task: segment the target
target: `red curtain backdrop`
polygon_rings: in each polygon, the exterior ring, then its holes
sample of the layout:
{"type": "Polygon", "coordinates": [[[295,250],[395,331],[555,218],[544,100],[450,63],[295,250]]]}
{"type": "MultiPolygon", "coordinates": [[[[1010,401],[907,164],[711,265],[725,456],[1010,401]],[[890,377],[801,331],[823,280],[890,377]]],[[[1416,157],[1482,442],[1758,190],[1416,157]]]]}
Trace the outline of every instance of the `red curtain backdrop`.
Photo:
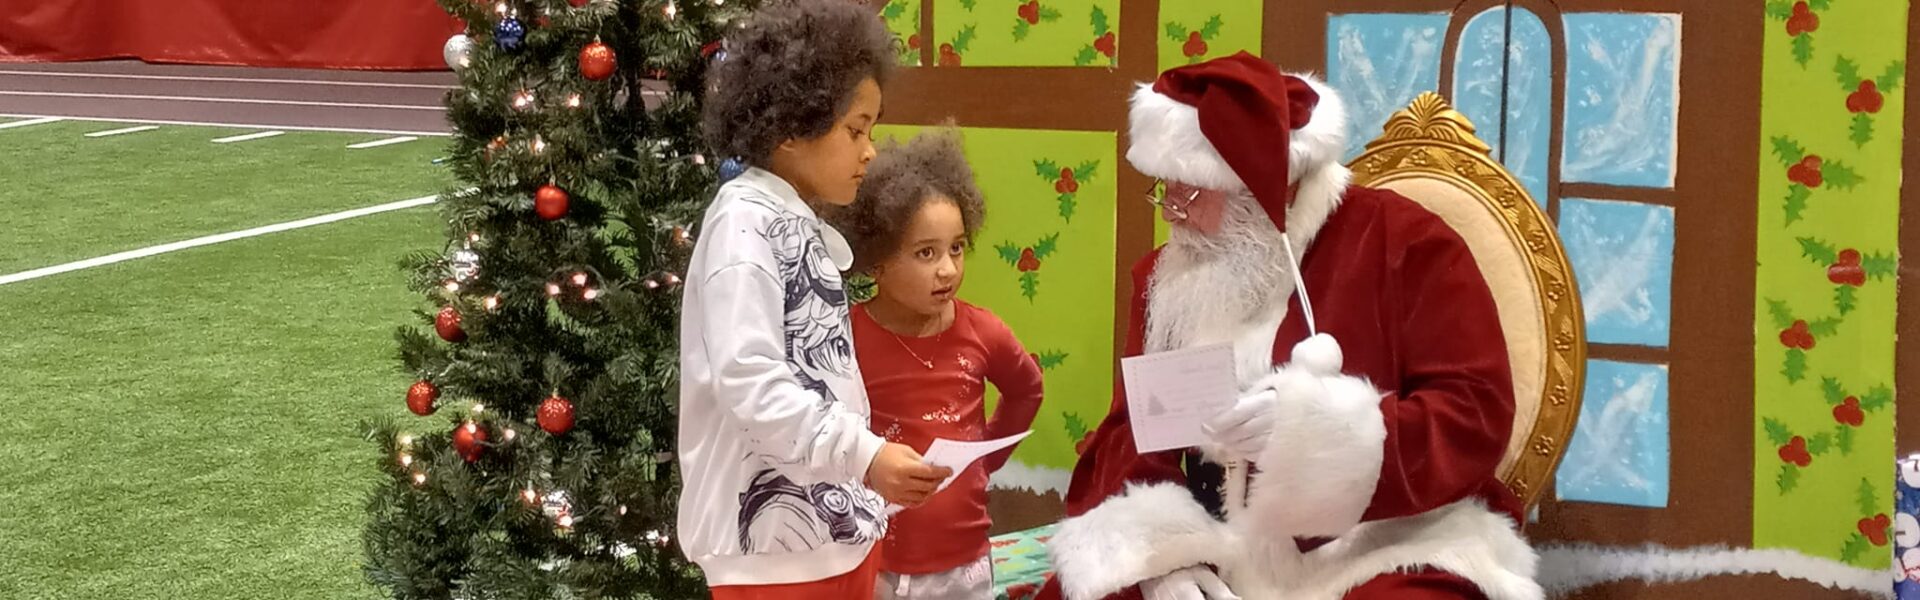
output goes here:
{"type": "Polygon", "coordinates": [[[401,70],[445,70],[440,50],[446,39],[460,30],[460,24],[430,0],[59,0],[21,0],[0,13],[0,62],[62,61],[135,58],[152,62],[316,68],[401,70]]]}

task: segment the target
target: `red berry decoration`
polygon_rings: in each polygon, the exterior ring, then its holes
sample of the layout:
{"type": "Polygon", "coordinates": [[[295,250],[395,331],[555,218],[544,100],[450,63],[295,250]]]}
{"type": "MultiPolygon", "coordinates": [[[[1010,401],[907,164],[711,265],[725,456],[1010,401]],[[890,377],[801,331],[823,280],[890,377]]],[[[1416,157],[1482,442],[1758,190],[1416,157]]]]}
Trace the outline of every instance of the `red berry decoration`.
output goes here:
{"type": "Polygon", "coordinates": [[[435,330],[438,336],[446,341],[455,343],[464,342],[468,336],[461,326],[461,315],[453,306],[447,306],[440,310],[435,319],[435,330]]]}
{"type": "Polygon", "coordinates": [[[535,193],[535,211],[542,218],[549,221],[560,219],[567,214],[570,200],[569,195],[561,188],[552,184],[547,184],[540,187],[535,193]]]}
{"type": "Polygon", "coordinates": [[[1020,18],[1031,24],[1038,24],[1040,21],[1039,4],[1038,0],[1031,0],[1031,1],[1018,7],[1018,13],[1020,18]]]}
{"type": "Polygon", "coordinates": [[[1208,46],[1206,42],[1198,31],[1194,31],[1189,34],[1187,41],[1182,46],[1184,56],[1189,57],[1197,57],[1205,55],[1208,50],[1208,46]]]}
{"type": "Polygon", "coordinates": [[[1810,332],[1808,324],[1803,320],[1796,320],[1790,327],[1782,331],[1779,336],[1780,341],[1785,347],[1806,350],[1812,350],[1815,345],[1815,338],[1810,332]]]}
{"type": "Polygon", "coordinates": [[[1816,155],[1807,155],[1801,162],[1789,167],[1788,174],[1789,180],[1809,188],[1819,188],[1823,182],[1823,173],[1821,169],[1822,159],[1816,155]]]}
{"type": "Polygon", "coordinates": [[[421,416],[427,416],[435,412],[435,402],[439,396],[439,390],[430,382],[423,379],[413,384],[408,390],[406,400],[407,405],[410,411],[421,416]]]}
{"type": "Polygon", "coordinates": [[[1839,252],[1835,263],[1830,266],[1827,272],[1830,282],[1841,285],[1856,287],[1863,286],[1866,281],[1866,274],[1860,262],[1860,253],[1854,249],[1846,249],[1839,252]]]}
{"type": "Polygon", "coordinates": [[[1021,272],[1030,272],[1038,270],[1041,264],[1032,248],[1027,248],[1022,250],[1021,257],[1016,265],[1017,269],[1021,272]]]}
{"type": "Polygon", "coordinates": [[[1853,427],[1860,427],[1864,421],[1864,413],[1859,404],[1857,397],[1849,396],[1840,404],[1835,406],[1832,411],[1835,420],[1839,423],[1853,427]]]}
{"type": "Polygon", "coordinates": [[[1812,12],[1807,2],[1803,0],[1795,3],[1792,9],[1792,14],[1786,22],[1786,28],[1788,35],[1796,37],[1806,33],[1810,33],[1817,30],[1819,26],[1819,20],[1818,15],[1812,12]]]}
{"type": "Polygon", "coordinates": [[[554,435],[562,435],[570,431],[574,423],[574,408],[570,401],[557,395],[553,395],[543,401],[537,410],[537,421],[540,427],[547,432],[554,435]]]}
{"type": "Polygon", "coordinates": [[[1788,444],[1782,446],[1777,453],[1784,462],[1801,467],[1808,467],[1813,459],[1807,447],[1805,439],[1800,436],[1793,436],[1788,444]]]}
{"type": "Polygon", "coordinates": [[[616,59],[614,51],[607,45],[599,41],[594,41],[583,48],[579,55],[579,68],[582,76],[589,80],[598,81],[607,79],[614,73],[616,66],[616,59]]]}
{"type": "Polygon", "coordinates": [[[455,451],[465,460],[470,463],[478,460],[484,448],[484,444],[489,437],[486,430],[473,422],[468,421],[455,428],[452,437],[452,444],[455,451]]]}
{"type": "Polygon", "coordinates": [[[1873,517],[1860,519],[1857,523],[1857,528],[1874,546],[1884,546],[1889,542],[1888,530],[1891,526],[1891,519],[1883,513],[1873,517]]]}
{"type": "Polygon", "coordinates": [[[1114,32],[1109,32],[1095,40],[1093,45],[1096,51],[1109,58],[1115,58],[1117,51],[1117,41],[1114,32]]]}

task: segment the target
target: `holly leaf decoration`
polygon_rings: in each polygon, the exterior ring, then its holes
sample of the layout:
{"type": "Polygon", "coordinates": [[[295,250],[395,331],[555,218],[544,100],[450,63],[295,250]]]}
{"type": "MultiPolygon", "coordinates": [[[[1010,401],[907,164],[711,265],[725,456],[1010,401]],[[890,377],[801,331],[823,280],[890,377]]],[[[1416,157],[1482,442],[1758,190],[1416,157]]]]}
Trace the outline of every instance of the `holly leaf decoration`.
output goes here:
{"type": "Polygon", "coordinates": [[[1843,56],[1836,57],[1835,74],[1844,91],[1851,92],[1857,89],[1862,79],[1858,73],[1858,65],[1851,60],[1843,56]]]}
{"type": "Polygon", "coordinates": [[[1801,237],[1797,239],[1801,247],[1804,256],[1811,259],[1820,266],[1826,266],[1834,264],[1838,260],[1836,251],[1832,246],[1812,237],[1801,237]]]}
{"type": "Polygon", "coordinates": [[[1050,6],[1042,6],[1039,10],[1040,19],[1045,22],[1054,22],[1059,20],[1063,16],[1058,10],[1050,6]]]}
{"type": "Polygon", "coordinates": [[[1876,87],[1883,92],[1888,92],[1897,88],[1900,84],[1904,75],[1904,61],[1897,60],[1892,62],[1884,72],[1878,77],[1875,80],[1876,87]]]}
{"type": "Polygon", "coordinates": [[[1100,164],[1098,160],[1089,160],[1081,163],[1074,168],[1074,174],[1077,181],[1084,182],[1093,180],[1096,176],[1097,171],[1100,164]]]}
{"type": "Polygon", "coordinates": [[[1785,302],[1776,300],[1768,299],[1768,311],[1776,328],[1784,329],[1793,325],[1794,319],[1790,310],[1785,302]]]}
{"type": "Polygon", "coordinates": [[[1842,455],[1850,455],[1853,447],[1854,435],[1854,429],[1850,426],[1844,424],[1836,425],[1835,440],[1835,445],[1842,455]]]}
{"type": "Polygon", "coordinates": [[[1857,297],[1855,289],[1853,286],[1843,284],[1836,286],[1834,296],[1834,302],[1836,310],[1839,314],[1844,315],[1848,314],[1857,306],[1857,297]]]}
{"type": "Polygon", "coordinates": [[[1849,139],[1859,146],[1863,146],[1872,139],[1873,131],[1873,120],[1868,113],[1857,113],[1852,117],[1849,129],[1849,139]]]}
{"type": "Polygon", "coordinates": [[[1798,348],[1787,349],[1784,362],[1782,373],[1787,379],[1789,383],[1796,383],[1803,378],[1806,370],[1806,359],[1805,352],[1798,348]]]}
{"type": "Polygon", "coordinates": [[[1075,66],[1089,66],[1099,57],[1099,53],[1091,44],[1083,47],[1075,57],[1074,62],[1075,66]]]}
{"type": "Polygon", "coordinates": [[[1831,432],[1822,432],[1807,439],[1806,444],[1808,453],[1815,456],[1820,456],[1826,454],[1831,449],[1833,441],[1833,437],[1831,432]]]}
{"type": "Polygon", "coordinates": [[[1021,256],[1021,249],[1010,242],[1004,242],[994,247],[996,251],[1001,258],[1011,266],[1017,266],[1021,256]]]}
{"type": "Polygon", "coordinates": [[[961,6],[966,10],[970,12],[974,10],[977,4],[977,0],[960,0],[961,6]]]}
{"type": "Polygon", "coordinates": [[[1070,222],[1076,208],[1075,195],[1071,193],[1061,193],[1058,198],[1058,207],[1059,215],[1065,220],[1070,222]]]}
{"type": "Polygon", "coordinates": [[[1813,52],[1813,35],[1810,33],[1804,33],[1795,37],[1792,44],[1792,52],[1797,62],[1804,68],[1810,62],[1813,52]]]}
{"type": "Polygon", "coordinates": [[[977,37],[977,25],[969,25],[958,33],[955,38],[951,43],[955,52],[963,54],[969,50],[971,42],[977,37]]]}
{"type": "Polygon", "coordinates": [[[888,21],[892,21],[897,19],[905,14],[907,6],[906,2],[902,1],[894,1],[887,4],[882,12],[882,18],[888,21]]]}
{"type": "Polygon", "coordinates": [[[1877,252],[1864,256],[1861,264],[1864,272],[1875,280],[1879,280],[1894,275],[1898,267],[1898,260],[1896,255],[1877,252]]]}
{"type": "Polygon", "coordinates": [[[1782,20],[1790,18],[1792,14],[1791,4],[1783,0],[1771,0],[1765,4],[1765,12],[1770,19],[1782,20]]]}
{"type": "Polygon", "coordinates": [[[1075,413],[1063,413],[1063,418],[1066,430],[1070,439],[1076,443],[1090,432],[1086,423],[1075,413]]]}
{"type": "Polygon", "coordinates": [[[1863,411],[1877,411],[1892,404],[1894,399],[1892,390],[1884,385],[1879,385],[1869,390],[1860,399],[1860,405],[1863,411]]]}
{"type": "Polygon", "coordinates": [[[1831,336],[1837,333],[1837,328],[1842,320],[1833,316],[1820,319],[1808,322],[1808,331],[1817,338],[1822,338],[1831,336]]]}
{"type": "Polygon", "coordinates": [[[1223,27],[1224,23],[1220,15],[1216,14],[1211,17],[1202,27],[1200,31],[1202,39],[1207,41],[1211,41],[1216,38],[1223,27]]]}
{"type": "Polygon", "coordinates": [[[1837,161],[1824,161],[1821,166],[1821,173],[1824,180],[1824,187],[1828,188],[1851,189],[1859,184],[1863,179],[1850,167],[1841,162],[1837,161]]]}
{"type": "Polygon", "coordinates": [[[1043,260],[1047,258],[1056,250],[1059,233],[1056,232],[1042,239],[1033,246],[1035,257],[1043,260]]]}
{"type": "Polygon", "coordinates": [[[1771,139],[1774,154],[1779,157],[1785,166],[1792,166],[1801,162],[1806,154],[1805,150],[1795,141],[1785,136],[1777,136],[1771,139]]]}
{"type": "Polygon", "coordinates": [[[1022,41],[1030,34],[1030,24],[1023,18],[1016,18],[1012,34],[1013,39],[1017,42],[1022,41]]]}
{"type": "Polygon", "coordinates": [[[1789,192],[1784,204],[1785,222],[1791,224],[1799,220],[1807,206],[1807,202],[1811,197],[1811,191],[1804,186],[1796,183],[1789,185],[1789,192]]]}
{"type": "Polygon", "coordinates": [[[1799,478],[1799,470],[1796,466],[1789,464],[1783,464],[1776,478],[1776,482],[1779,489],[1783,495],[1791,491],[1796,488],[1799,478]]]}
{"type": "Polygon", "coordinates": [[[1183,42],[1189,37],[1189,31],[1184,25],[1173,22],[1168,22],[1165,27],[1165,34],[1171,40],[1177,42],[1183,42]]]}
{"type": "Polygon", "coordinates": [[[1810,9],[1815,10],[1827,10],[1830,6],[1830,0],[1808,0],[1810,9]]]}
{"type": "Polygon", "coordinates": [[[1862,516],[1870,516],[1879,514],[1883,512],[1879,504],[1875,487],[1869,479],[1863,478],[1857,490],[1855,500],[1862,516]]]}
{"type": "Polygon", "coordinates": [[[1791,442],[1792,434],[1785,424],[1776,419],[1771,417],[1763,418],[1763,426],[1769,441],[1774,445],[1778,446],[1785,445],[1791,442]]]}
{"type": "Polygon", "coordinates": [[[1855,531],[1848,539],[1841,550],[1841,558],[1843,562],[1852,563],[1864,556],[1871,548],[1870,544],[1866,538],[1855,531]]]}
{"type": "Polygon", "coordinates": [[[1052,369],[1064,363],[1069,354],[1055,350],[1039,353],[1037,362],[1043,371],[1052,369]]]}
{"type": "Polygon", "coordinates": [[[1034,161],[1036,172],[1039,176],[1048,181],[1054,181],[1058,179],[1061,171],[1059,165],[1050,159],[1034,161]]]}
{"type": "Polygon", "coordinates": [[[1110,26],[1108,17],[1104,10],[1097,5],[1092,8],[1090,15],[1090,22],[1093,29],[1093,33],[1096,38],[1103,36],[1110,31],[1110,26]]]}
{"type": "Polygon", "coordinates": [[[1846,395],[1844,390],[1837,378],[1831,377],[1824,377],[1822,380],[1822,391],[1826,402],[1830,405],[1837,405],[1842,403],[1846,395]]]}
{"type": "Polygon", "coordinates": [[[1039,283],[1038,272],[1023,272],[1020,278],[1020,283],[1022,290],[1022,295],[1027,298],[1031,303],[1037,295],[1037,288],[1039,283]]]}

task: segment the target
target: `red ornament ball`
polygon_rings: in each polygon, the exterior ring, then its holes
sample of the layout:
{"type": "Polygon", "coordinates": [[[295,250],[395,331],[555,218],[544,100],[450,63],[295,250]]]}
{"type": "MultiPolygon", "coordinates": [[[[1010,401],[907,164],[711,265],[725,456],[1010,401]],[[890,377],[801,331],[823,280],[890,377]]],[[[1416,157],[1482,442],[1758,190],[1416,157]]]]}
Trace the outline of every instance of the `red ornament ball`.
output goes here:
{"type": "Polygon", "coordinates": [[[584,7],[589,4],[591,0],[568,0],[569,5],[575,8],[580,8],[584,7]]]}
{"type": "Polygon", "coordinates": [[[574,408],[570,401],[555,394],[544,400],[538,408],[537,415],[537,421],[540,427],[547,432],[554,435],[562,435],[570,431],[574,423],[574,408]]]}
{"type": "Polygon", "coordinates": [[[598,81],[604,80],[612,76],[616,67],[616,59],[614,51],[604,43],[596,41],[585,46],[579,54],[579,68],[582,76],[589,80],[598,81]]]}
{"type": "Polygon", "coordinates": [[[476,423],[469,421],[463,423],[454,430],[452,437],[452,444],[455,451],[467,462],[477,462],[484,448],[483,444],[488,440],[487,431],[476,423]]]}
{"type": "Polygon", "coordinates": [[[413,384],[407,392],[406,402],[410,411],[421,416],[432,415],[435,411],[434,402],[439,398],[439,390],[430,382],[423,379],[413,384]]]}
{"type": "Polygon", "coordinates": [[[540,187],[535,193],[535,211],[542,218],[550,221],[559,219],[567,215],[570,199],[566,191],[553,184],[548,184],[540,187]]]}
{"type": "Polygon", "coordinates": [[[461,315],[453,306],[447,306],[440,310],[435,319],[435,330],[439,337],[446,341],[457,343],[467,340],[467,335],[461,326],[461,315]]]}

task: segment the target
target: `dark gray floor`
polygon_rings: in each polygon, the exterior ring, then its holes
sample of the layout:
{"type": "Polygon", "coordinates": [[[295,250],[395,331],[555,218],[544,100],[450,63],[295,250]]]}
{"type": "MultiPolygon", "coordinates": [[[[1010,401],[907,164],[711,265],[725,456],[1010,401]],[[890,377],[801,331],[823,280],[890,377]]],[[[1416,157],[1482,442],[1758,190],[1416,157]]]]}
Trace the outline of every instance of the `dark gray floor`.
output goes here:
{"type": "Polygon", "coordinates": [[[0,114],[302,128],[342,129],[437,135],[449,132],[440,98],[458,82],[451,72],[407,73],[147,64],[133,61],[66,63],[0,63],[0,114]]]}

